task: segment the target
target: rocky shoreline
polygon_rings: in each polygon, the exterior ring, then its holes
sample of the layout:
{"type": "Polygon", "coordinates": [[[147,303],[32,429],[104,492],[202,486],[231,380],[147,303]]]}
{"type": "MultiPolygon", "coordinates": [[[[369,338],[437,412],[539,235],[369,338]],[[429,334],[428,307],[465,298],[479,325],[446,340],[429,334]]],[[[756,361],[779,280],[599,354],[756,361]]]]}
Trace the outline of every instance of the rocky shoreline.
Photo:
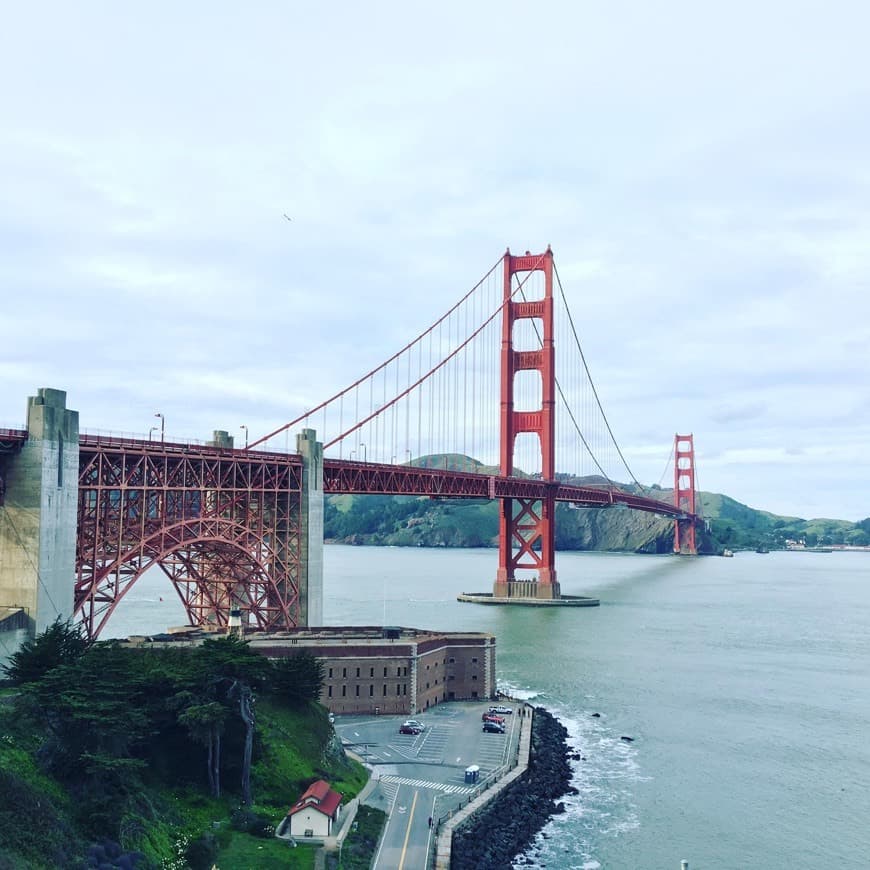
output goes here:
{"type": "Polygon", "coordinates": [[[566,743],[567,729],[544,707],[536,707],[533,722],[529,763],[526,773],[508,786],[483,808],[455,830],[452,841],[451,870],[502,870],[533,843],[535,836],[553,815],[564,812],[564,806],[558,799],[567,794],[577,794],[570,783],[572,773],[569,761],[573,756],[566,743]]]}

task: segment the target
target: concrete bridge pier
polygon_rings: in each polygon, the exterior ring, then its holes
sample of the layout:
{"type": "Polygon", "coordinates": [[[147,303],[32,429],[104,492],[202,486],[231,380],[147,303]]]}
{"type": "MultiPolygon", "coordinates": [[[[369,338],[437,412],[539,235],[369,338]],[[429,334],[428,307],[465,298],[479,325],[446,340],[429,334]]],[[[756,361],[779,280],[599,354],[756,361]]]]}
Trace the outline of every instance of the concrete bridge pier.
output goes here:
{"type": "Polygon", "coordinates": [[[323,444],[317,441],[315,429],[306,428],[297,437],[297,452],[302,456],[303,476],[299,512],[299,551],[300,572],[299,583],[300,605],[300,626],[318,627],[323,625],[323,549],[324,509],[323,474],[323,444]]]}
{"type": "Polygon", "coordinates": [[[41,632],[59,616],[64,619],[72,617],[74,598],[79,460],[79,412],[66,409],[66,391],[40,387],[37,396],[27,398],[27,440],[20,451],[5,456],[6,497],[0,511],[0,632],[5,621],[14,630],[2,633],[4,643],[0,651],[5,659],[26,638],[41,632]]]}

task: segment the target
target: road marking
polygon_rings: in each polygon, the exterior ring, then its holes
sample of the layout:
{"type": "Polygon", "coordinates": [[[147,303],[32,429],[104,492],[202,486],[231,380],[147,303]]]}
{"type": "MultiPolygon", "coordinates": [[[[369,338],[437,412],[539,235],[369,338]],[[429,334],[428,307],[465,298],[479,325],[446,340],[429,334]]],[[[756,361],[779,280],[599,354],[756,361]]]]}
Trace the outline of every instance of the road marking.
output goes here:
{"type": "Polygon", "coordinates": [[[404,862],[412,825],[414,812],[418,797],[418,792],[415,791],[409,816],[406,833],[401,853],[398,870],[403,870],[404,862]]]}
{"type": "Polygon", "coordinates": [[[418,788],[432,789],[442,791],[449,794],[471,794],[475,789],[463,786],[446,783],[440,783],[417,779],[413,779],[391,775],[386,775],[379,778],[382,783],[401,785],[406,785],[418,788]]]}

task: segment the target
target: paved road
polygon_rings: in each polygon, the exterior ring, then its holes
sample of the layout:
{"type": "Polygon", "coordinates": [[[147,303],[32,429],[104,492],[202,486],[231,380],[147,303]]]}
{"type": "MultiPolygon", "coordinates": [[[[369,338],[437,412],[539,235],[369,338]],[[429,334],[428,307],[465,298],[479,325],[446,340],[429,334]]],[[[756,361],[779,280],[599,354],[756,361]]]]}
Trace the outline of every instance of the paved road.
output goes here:
{"type": "Polygon", "coordinates": [[[507,730],[504,735],[482,732],[481,714],[488,709],[489,702],[449,702],[414,717],[427,726],[420,735],[404,735],[397,731],[404,717],[389,716],[365,717],[337,717],[334,726],[343,743],[362,757],[371,768],[387,803],[389,816],[379,852],[373,866],[378,870],[418,870],[424,868],[434,832],[429,826],[429,818],[445,817],[468,799],[479,788],[465,783],[465,769],[472,764],[480,767],[480,783],[499,772],[515,755],[519,729],[516,715],[506,717],[507,730]]]}

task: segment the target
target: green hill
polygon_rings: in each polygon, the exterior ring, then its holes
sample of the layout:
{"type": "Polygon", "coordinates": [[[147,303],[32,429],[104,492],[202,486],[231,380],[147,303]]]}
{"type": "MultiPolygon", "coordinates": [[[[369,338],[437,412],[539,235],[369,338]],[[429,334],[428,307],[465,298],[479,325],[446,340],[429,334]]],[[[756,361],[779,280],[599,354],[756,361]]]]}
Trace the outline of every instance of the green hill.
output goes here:
{"type": "MultiPolygon", "coordinates": [[[[346,756],[323,707],[315,701],[323,674],[311,656],[272,663],[233,638],[208,639],[203,645],[178,649],[132,649],[116,642],[99,643],[86,650],[79,644],[49,644],[51,628],[27,649],[28,665],[10,676],[21,684],[0,694],[0,870],[55,868],[111,868],[145,870],[226,867],[314,867],[313,847],[292,847],[273,836],[274,829],[309,784],[325,777],[347,800],[356,795],[369,777],[363,767],[346,756]]],[[[55,636],[75,630],[54,624],[55,636]]]]}

